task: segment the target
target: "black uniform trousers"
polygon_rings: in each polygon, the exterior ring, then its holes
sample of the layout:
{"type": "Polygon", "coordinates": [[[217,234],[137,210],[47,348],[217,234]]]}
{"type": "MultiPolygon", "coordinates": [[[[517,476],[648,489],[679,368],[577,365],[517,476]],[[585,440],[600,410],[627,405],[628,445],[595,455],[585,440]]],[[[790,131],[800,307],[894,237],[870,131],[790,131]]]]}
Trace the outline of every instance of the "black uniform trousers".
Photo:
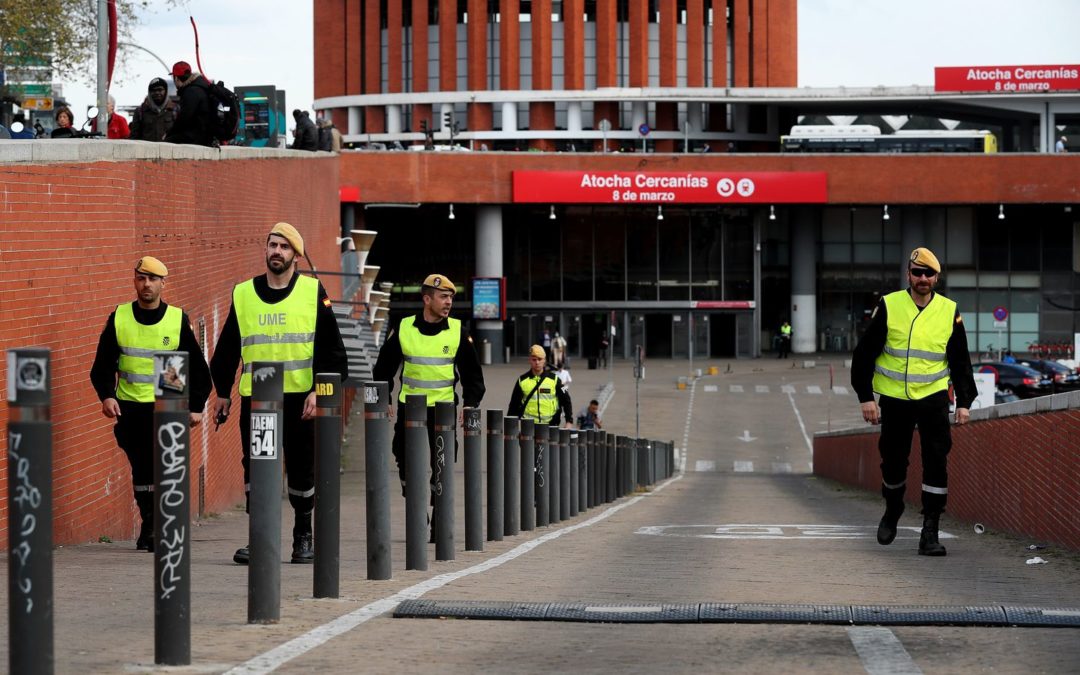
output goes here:
{"type": "MultiPolygon", "coordinates": [[[[435,495],[441,493],[442,489],[441,473],[444,469],[439,462],[439,453],[436,443],[435,414],[435,405],[427,406],[427,415],[426,424],[428,436],[430,460],[430,486],[433,506],[435,495]]],[[[398,468],[399,477],[402,487],[403,497],[405,492],[405,483],[407,475],[405,445],[405,405],[399,401],[396,410],[396,416],[392,446],[392,452],[398,468]]],[[[457,446],[456,435],[457,413],[455,410],[454,421],[454,441],[453,459],[448,461],[444,459],[444,463],[450,465],[450,471],[457,458],[457,446]]]]}
{"type": "MultiPolygon", "coordinates": [[[[306,393],[285,393],[284,397],[282,438],[284,463],[286,472],[289,501],[297,515],[306,515],[312,512],[314,507],[315,462],[314,449],[314,419],[301,420],[306,393]]],[[[240,431],[242,444],[242,463],[246,493],[250,491],[250,430],[251,398],[244,395],[241,399],[240,431]]]]}
{"type": "Polygon", "coordinates": [[[922,483],[922,498],[923,514],[936,516],[944,510],[947,499],[947,456],[952,446],[949,413],[949,399],[946,391],[941,391],[921,399],[907,400],[881,396],[879,404],[881,411],[881,430],[879,444],[883,482],[882,493],[888,503],[902,503],[906,487],[907,472],[914,429],[919,429],[923,470],[922,483]]]}
{"type": "Polygon", "coordinates": [[[122,400],[118,400],[120,413],[112,430],[119,446],[127,456],[132,471],[132,484],[136,495],[153,492],[154,482],[154,474],[153,403],[144,403],[122,400]]]}

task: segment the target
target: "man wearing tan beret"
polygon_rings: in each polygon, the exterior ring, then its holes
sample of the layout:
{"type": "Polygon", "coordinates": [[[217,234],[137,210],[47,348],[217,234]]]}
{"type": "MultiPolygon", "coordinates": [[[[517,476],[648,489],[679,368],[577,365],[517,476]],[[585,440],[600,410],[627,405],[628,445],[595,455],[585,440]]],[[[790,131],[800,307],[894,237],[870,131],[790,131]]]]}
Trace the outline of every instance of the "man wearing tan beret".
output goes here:
{"type": "Polygon", "coordinates": [[[865,422],[882,425],[879,441],[883,495],[887,508],[879,524],[876,537],[881,545],[890,545],[897,535],[897,526],[904,509],[908,461],[914,429],[919,428],[923,470],[921,495],[923,522],[918,551],[919,555],[946,556],[946,549],[939,541],[939,518],[945,507],[948,493],[947,456],[951,447],[949,385],[951,379],[956,395],[956,424],[966,424],[976,390],[963,322],[955,302],[934,292],[942,268],[937,258],[927,247],[912,250],[907,268],[908,289],[885,295],[873,312],[869,326],[854,351],[850,381],[859,398],[865,422]],[[874,402],[874,392],[880,395],[880,404],[874,402]]]}
{"type": "Polygon", "coordinates": [[[141,517],[141,526],[136,545],[137,549],[153,552],[154,482],[153,436],[154,382],[153,351],[183,351],[189,354],[190,410],[189,420],[192,428],[200,423],[204,406],[210,392],[209,371],[187,315],[178,307],[169,305],[160,299],[169,273],[167,267],[157,258],[146,256],[137,261],[134,270],[135,301],[119,305],[109,316],[99,339],[96,355],[90,371],[91,382],[102,404],[102,416],[116,421],[113,430],[119,446],[126,454],[131,467],[134,498],[141,517]]]}
{"type": "Polygon", "coordinates": [[[564,419],[566,428],[572,428],[572,401],[561,380],[555,372],[546,368],[546,353],[541,345],[532,345],[529,352],[530,369],[519,377],[513,389],[507,411],[508,416],[530,419],[539,424],[552,425],[560,425],[560,417],[564,419]]]}
{"type": "MultiPolygon", "coordinates": [[[[239,364],[243,365],[238,389],[241,398],[240,431],[245,490],[250,491],[250,423],[253,363],[257,361],[275,361],[285,363],[283,427],[282,433],[289,500],[295,515],[291,563],[314,563],[312,516],[314,504],[314,416],[316,404],[314,373],[340,373],[343,380],[347,377],[347,356],[326,290],[316,278],[301,275],[297,268],[299,259],[304,256],[304,239],[290,223],[276,223],[268,235],[264,250],[266,273],[234,286],[229,314],[222,328],[210,366],[217,398],[214,405],[215,419],[226,418],[231,408],[231,392],[239,364]]],[[[245,546],[236,551],[233,560],[239,564],[248,564],[250,550],[245,546]]]]}

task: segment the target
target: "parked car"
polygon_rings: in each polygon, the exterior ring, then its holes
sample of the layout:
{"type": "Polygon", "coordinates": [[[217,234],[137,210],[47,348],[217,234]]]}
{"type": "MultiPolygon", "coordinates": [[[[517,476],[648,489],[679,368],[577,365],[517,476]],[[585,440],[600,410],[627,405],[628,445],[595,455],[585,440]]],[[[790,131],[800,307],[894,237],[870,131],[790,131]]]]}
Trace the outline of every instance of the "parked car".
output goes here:
{"type": "Polygon", "coordinates": [[[1055,361],[1043,359],[1025,359],[1017,361],[1019,365],[1027,366],[1039,371],[1052,379],[1051,392],[1069,391],[1080,389],[1080,375],[1075,370],[1055,361]]]}
{"type": "Polygon", "coordinates": [[[1017,364],[1008,364],[997,362],[981,362],[972,365],[975,372],[991,373],[995,375],[995,383],[1000,390],[1012,392],[1021,399],[1031,398],[1051,394],[1051,378],[1030,367],[1017,364]]]}

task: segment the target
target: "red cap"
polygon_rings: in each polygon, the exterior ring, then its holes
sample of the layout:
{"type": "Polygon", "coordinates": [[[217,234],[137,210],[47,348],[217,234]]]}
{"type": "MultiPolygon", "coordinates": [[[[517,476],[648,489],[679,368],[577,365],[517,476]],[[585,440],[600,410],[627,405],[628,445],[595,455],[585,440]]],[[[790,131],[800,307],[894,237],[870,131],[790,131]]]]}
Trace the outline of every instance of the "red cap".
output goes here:
{"type": "Polygon", "coordinates": [[[191,67],[186,61],[180,61],[175,63],[172,69],[172,76],[183,78],[191,74],[191,67]]]}

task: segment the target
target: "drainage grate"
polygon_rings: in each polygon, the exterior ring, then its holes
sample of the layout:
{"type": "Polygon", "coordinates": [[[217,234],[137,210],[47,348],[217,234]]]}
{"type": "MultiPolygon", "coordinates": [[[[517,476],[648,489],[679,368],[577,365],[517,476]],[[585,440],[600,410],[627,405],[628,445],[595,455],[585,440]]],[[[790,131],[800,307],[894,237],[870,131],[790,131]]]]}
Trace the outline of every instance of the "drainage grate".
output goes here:
{"type": "Polygon", "coordinates": [[[551,603],[546,616],[547,620],[565,621],[623,623],[692,623],[698,621],[698,604],[668,604],[598,603],[594,604],[582,603],[551,603]]]}
{"type": "Polygon", "coordinates": [[[415,599],[403,601],[394,611],[394,618],[450,618],[504,620],[537,620],[544,619],[550,603],[479,601],[443,601],[415,599]]]}
{"type": "Polygon", "coordinates": [[[700,606],[700,622],[776,623],[851,624],[851,611],[848,606],[830,605],[766,604],[755,604],[743,603],[737,604],[705,603],[700,606]]]}
{"type": "Polygon", "coordinates": [[[1009,625],[1002,607],[990,606],[978,607],[952,606],[851,606],[852,622],[857,625],[998,625],[1009,625]]]}
{"type": "Polygon", "coordinates": [[[1008,624],[1018,626],[1063,627],[1080,627],[1080,609],[1072,608],[1006,607],[1004,609],[1008,624]]]}

